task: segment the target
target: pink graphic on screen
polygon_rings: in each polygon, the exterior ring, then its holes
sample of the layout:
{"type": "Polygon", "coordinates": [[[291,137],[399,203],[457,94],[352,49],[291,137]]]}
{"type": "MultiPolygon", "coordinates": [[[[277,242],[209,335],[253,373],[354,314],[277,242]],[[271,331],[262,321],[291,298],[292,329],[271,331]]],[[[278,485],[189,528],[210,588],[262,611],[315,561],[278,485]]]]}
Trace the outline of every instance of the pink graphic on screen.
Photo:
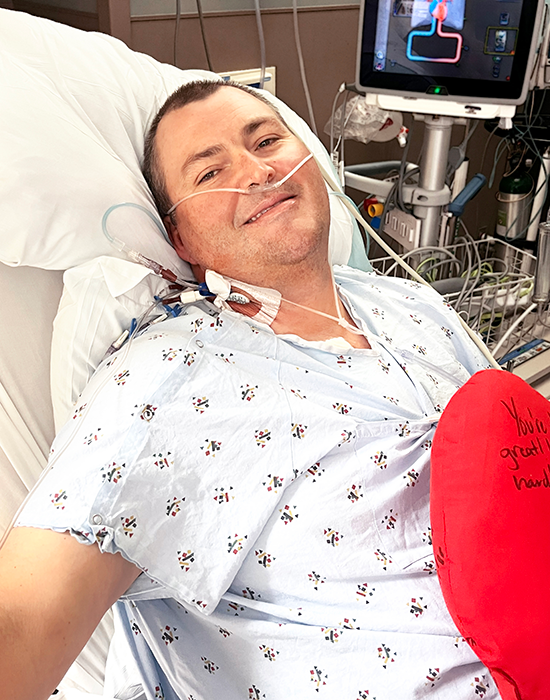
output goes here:
{"type": "Polygon", "coordinates": [[[412,61],[440,63],[456,63],[460,60],[463,42],[463,38],[461,34],[456,32],[447,32],[443,31],[443,23],[447,17],[448,12],[447,5],[448,0],[432,0],[429,7],[429,11],[432,17],[430,30],[413,30],[409,33],[407,43],[407,58],[412,61]],[[437,58],[415,55],[413,55],[413,41],[415,37],[428,37],[436,35],[446,39],[457,41],[455,55],[451,58],[437,58]]]}

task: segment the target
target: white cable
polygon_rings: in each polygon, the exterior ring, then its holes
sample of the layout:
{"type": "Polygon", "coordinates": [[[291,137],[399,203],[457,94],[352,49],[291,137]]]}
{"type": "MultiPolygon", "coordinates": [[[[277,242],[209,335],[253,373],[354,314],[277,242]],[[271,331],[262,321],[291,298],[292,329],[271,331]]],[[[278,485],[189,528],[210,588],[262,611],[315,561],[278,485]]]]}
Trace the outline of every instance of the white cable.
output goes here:
{"type": "MultiPolygon", "coordinates": [[[[426,286],[431,287],[431,285],[419,275],[394,252],[376,232],[361,215],[355,206],[346,195],[335,191],[333,194],[341,197],[345,205],[356,219],[368,232],[374,239],[413,279],[426,286]]],[[[493,367],[497,369],[502,369],[497,362],[483,342],[478,336],[465,322],[458,314],[458,316],[462,325],[475,344],[493,367]]],[[[321,172],[325,178],[325,170],[318,162],[321,172]]],[[[331,177],[329,181],[333,181],[331,177]]]]}
{"type": "MultiPolygon", "coordinates": [[[[397,265],[401,264],[401,260],[404,260],[409,257],[412,257],[418,254],[426,252],[433,253],[439,253],[447,256],[450,260],[439,261],[442,263],[458,265],[459,270],[461,264],[458,258],[449,250],[443,247],[437,246],[433,247],[429,246],[414,249],[403,254],[399,260],[395,260],[395,255],[391,257],[396,261],[383,273],[386,275],[390,274],[397,265]]],[[[430,271],[433,268],[429,268],[430,271]]]]}
{"type": "Polygon", "coordinates": [[[345,83],[342,83],[339,87],[337,92],[333,101],[330,122],[330,154],[332,158],[335,150],[334,143],[334,124],[336,109],[337,102],[340,95],[345,89],[345,83]]]}
{"type": "Polygon", "coordinates": [[[265,40],[262,21],[260,4],[259,0],[254,0],[256,20],[259,40],[260,46],[261,66],[260,89],[264,88],[266,68],[266,53],[265,40]]]}
{"type": "Polygon", "coordinates": [[[495,356],[501,348],[509,338],[519,324],[533,311],[537,308],[537,303],[532,303],[512,324],[505,333],[494,348],[493,353],[495,356]]]}
{"type": "Polygon", "coordinates": [[[299,61],[301,77],[307,104],[311,128],[315,135],[318,136],[311,100],[310,94],[307,81],[301,45],[299,31],[297,5],[297,0],[293,0],[293,9],[294,31],[296,47],[299,61]]]}

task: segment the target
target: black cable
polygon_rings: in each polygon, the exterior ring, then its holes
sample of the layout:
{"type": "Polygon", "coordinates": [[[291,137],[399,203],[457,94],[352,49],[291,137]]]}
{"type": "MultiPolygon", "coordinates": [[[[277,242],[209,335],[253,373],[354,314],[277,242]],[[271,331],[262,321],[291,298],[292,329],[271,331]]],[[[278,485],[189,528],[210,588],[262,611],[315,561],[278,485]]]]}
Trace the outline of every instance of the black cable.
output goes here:
{"type": "Polygon", "coordinates": [[[499,127],[499,123],[498,120],[494,128],[490,133],[485,143],[484,147],[480,166],[479,171],[482,172],[489,143],[492,137],[496,132],[499,127]]]}
{"type": "Polygon", "coordinates": [[[403,197],[403,186],[405,179],[405,175],[407,163],[407,158],[414,128],[414,118],[408,133],[407,143],[404,148],[401,160],[398,183],[397,202],[398,206],[401,210],[411,212],[412,208],[405,205],[403,197]]]}
{"type": "Polygon", "coordinates": [[[174,66],[178,68],[177,61],[177,52],[179,36],[179,27],[181,12],[181,7],[180,0],[176,0],[176,20],[174,36],[173,61],[174,66]]]}
{"type": "Polygon", "coordinates": [[[205,31],[204,24],[204,20],[201,0],[196,0],[196,3],[198,12],[201,32],[208,68],[211,71],[213,71],[207,44],[205,31]]]}

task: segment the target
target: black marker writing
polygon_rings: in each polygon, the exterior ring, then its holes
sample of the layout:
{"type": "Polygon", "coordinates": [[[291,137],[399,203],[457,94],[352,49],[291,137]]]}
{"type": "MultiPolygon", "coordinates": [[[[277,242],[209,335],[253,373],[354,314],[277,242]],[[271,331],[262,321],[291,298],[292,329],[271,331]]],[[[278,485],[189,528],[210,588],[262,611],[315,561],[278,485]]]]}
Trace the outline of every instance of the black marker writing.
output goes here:
{"type": "Polygon", "coordinates": [[[505,401],[501,401],[501,402],[515,421],[518,436],[524,436],[531,435],[535,433],[543,434],[547,434],[548,429],[544,422],[541,419],[533,417],[531,409],[527,408],[528,416],[519,414],[514,401],[513,396],[510,399],[510,405],[505,401]]]}
{"type": "Polygon", "coordinates": [[[519,491],[523,488],[529,489],[538,488],[550,488],[550,473],[548,470],[548,464],[543,470],[543,475],[542,479],[534,479],[531,477],[527,478],[523,477],[518,477],[515,475],[513,475],[514,482],[517,489],[519,491]]]}
{"type": "Polygon", "coordinates": [[[511,447],[505,447],[500,450],[500,456],[504,459],[512,459],[513,465],[509,464],[507,465],[509,469],[515,471],[519,469],[519,460],[520,458],[524,459],[544,454],[544,448],[538,435],[536,438],[531,439],[530,445],[524,446],[518,445],[514,445],[511,447]]]}

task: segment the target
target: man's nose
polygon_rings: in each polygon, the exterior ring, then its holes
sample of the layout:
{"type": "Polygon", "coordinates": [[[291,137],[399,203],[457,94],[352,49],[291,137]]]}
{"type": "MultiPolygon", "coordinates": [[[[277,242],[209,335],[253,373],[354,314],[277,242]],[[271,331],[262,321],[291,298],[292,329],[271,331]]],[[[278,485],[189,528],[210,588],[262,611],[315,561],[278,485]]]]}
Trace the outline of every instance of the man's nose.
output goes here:
{"type": "Polygon", "coordinates": [[[248,189],[254,187],[263,186],[271,183],[275,178],[276,173],[274,167],[263,158],[261,158],[251,153],[247,153],[242,155],[239,165],[240,175],[240,185],[242,189],[248,189]]]}

